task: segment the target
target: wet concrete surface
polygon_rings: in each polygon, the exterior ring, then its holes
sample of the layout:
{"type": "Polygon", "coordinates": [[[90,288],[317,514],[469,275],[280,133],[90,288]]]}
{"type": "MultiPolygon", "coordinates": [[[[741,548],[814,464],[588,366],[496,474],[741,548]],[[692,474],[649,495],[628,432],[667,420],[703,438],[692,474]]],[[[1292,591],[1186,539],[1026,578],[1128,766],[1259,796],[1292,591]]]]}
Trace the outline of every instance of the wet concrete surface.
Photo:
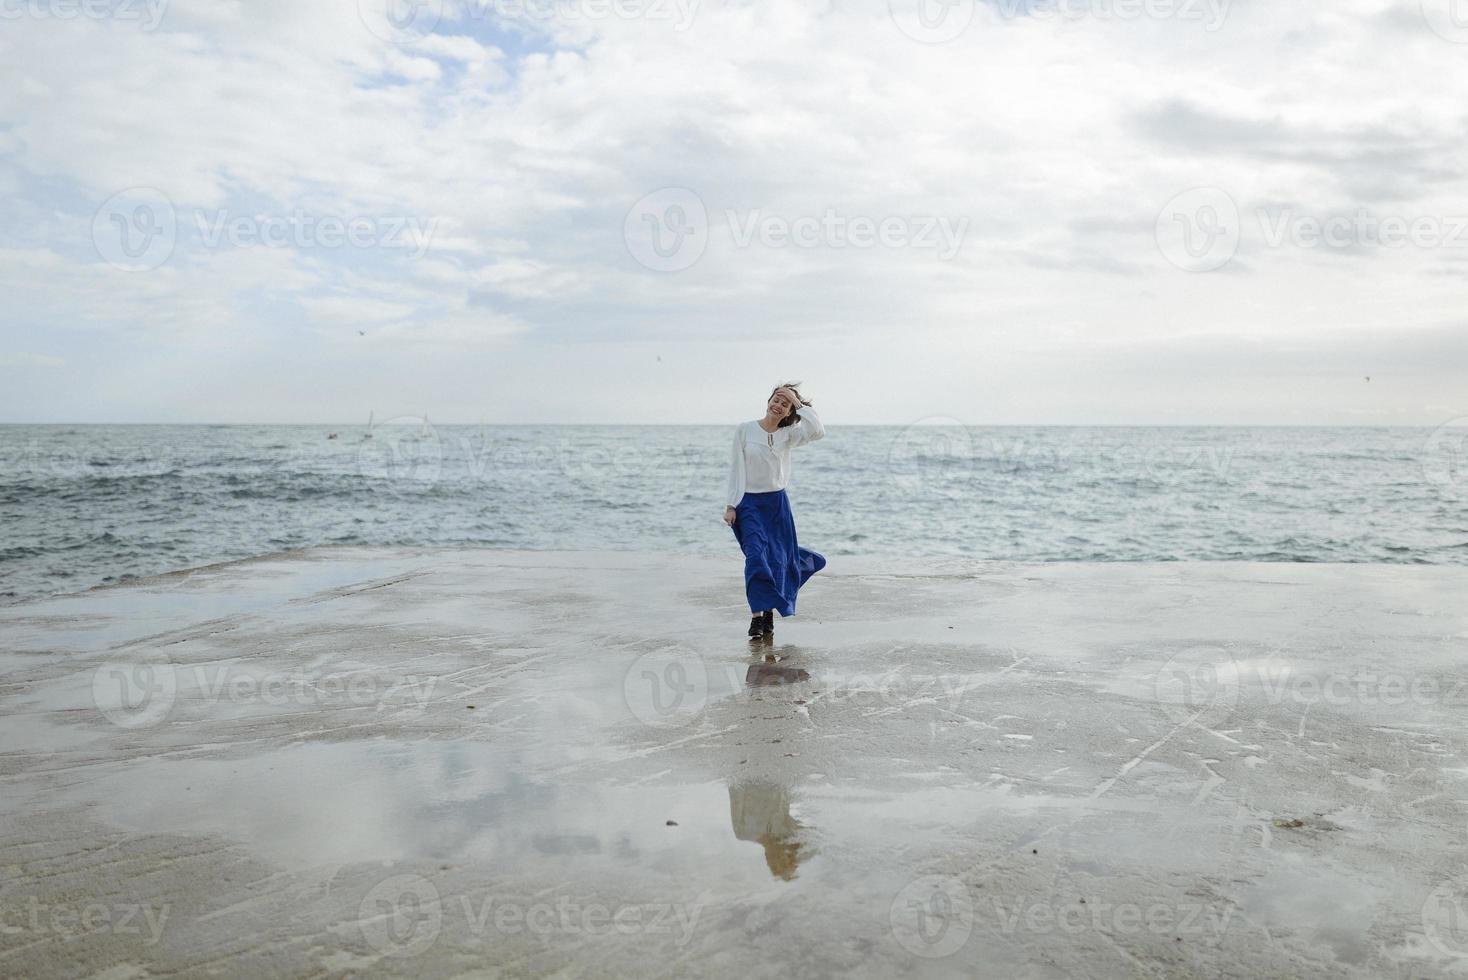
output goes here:
{"type": "Polygon", "coordinates": [[[1467,569],[1362,565],[1023,565],[842,559],[812,580],[771,641],[749,641],[738,561],[625,553],[321,549],[208,568],[0,610],[0,975],[134,977],[157,975],[420,976],[1447,976],[1468,971],[1467,569]]]}

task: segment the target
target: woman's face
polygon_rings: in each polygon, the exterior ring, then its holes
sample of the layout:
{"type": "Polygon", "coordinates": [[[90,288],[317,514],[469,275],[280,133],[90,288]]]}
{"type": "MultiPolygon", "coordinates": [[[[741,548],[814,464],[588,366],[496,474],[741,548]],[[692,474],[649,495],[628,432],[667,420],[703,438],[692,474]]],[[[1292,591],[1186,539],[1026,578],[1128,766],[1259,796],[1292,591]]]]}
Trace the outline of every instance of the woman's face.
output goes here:
{"type": "Polygon", "coordinates": [[[781,389],[772,394],[767,403],[767,412],[773,418],[778,420],[786,417],[795,406],[795,402],[789,397],[785,389],[781,389]]]}

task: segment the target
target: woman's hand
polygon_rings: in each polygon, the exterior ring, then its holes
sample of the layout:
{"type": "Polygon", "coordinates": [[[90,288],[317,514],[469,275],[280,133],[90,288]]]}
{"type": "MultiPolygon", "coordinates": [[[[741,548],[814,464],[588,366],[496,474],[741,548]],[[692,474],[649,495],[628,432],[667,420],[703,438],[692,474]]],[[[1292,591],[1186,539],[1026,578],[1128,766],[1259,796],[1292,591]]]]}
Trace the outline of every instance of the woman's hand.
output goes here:
{"type": "Polygon", "coordinates": [[[726,507],[723,520],[726,524],[732,527],[735,522],[737,512],[734,507],[726,507]]]}
{"type": "Polygon", "coordinates": [[[783,392],[793,408],[798,408],[804,405],[798,395],[791,389],[787,387],[782,387],[777,390],[783,392]]]}

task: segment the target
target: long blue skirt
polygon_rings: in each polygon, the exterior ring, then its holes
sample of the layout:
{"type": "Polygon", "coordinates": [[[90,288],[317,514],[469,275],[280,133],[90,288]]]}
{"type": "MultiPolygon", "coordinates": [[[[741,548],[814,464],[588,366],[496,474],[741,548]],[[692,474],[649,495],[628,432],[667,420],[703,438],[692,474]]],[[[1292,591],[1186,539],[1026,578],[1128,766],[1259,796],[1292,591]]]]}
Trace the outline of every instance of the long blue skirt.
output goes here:
{"type": "Polygon", "coordinates": [[[811,576],[826,566],[826,560],[822,555],[798,546],[792,511],[784,489],[769,492],[745,493],[736,509],[736,517],[732,528],[745,557],[746,592],[752,614],[774,609],[784,617],[794,616],[797,592],[811,576]]]}

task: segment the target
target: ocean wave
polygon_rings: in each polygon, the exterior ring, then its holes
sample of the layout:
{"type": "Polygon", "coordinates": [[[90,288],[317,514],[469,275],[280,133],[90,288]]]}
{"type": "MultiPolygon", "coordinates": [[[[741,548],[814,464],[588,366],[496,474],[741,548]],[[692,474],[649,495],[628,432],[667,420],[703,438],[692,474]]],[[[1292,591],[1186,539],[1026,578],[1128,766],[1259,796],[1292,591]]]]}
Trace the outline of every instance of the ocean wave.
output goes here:
{"type": "MultiPolygon", "coordinates": [[[[390,454],[361,455],[358,442],[305,444],[298,431],[268,427],[172,427],[166,449],[140,444],[138,434],[107,427],[59,429],[0,426],[0,516],[7,528],[5,588],[22,596],[314,544],[642,550],[729,548],[730,534],[719,519],[727,447],[723,428],[659,427],[550,430],[554,451],[498,456],[498,447],[547,444],[544,431],[531,441],[521,428],[486,429],[477,443],[444,437],[438,454],[406,460],[390,454]],[[607,465],[634,445],[657,465],[607,465]]],[[[1461,488],[1428,483],[1417,454],[1428,433],[1409,430],[1111,429],[1103,440],[1086,431],[1029,429],[976,434],[973,456],[938,446],[914,458],[903,428],[852,427],[795,454],[791,494],[802,543],[834,554],[957,555],[1013,561],[1343,561],[1468,563],[1461,488]]]]}
{"type": "Polygon", "coordinates": [[[84,474],[80,481],[90,486],[109,486],[113,484],[158,480],[175,480],[182,477],[183,473],[175,468],[158,472],[124,472],[105,474],[84,474]]]}

